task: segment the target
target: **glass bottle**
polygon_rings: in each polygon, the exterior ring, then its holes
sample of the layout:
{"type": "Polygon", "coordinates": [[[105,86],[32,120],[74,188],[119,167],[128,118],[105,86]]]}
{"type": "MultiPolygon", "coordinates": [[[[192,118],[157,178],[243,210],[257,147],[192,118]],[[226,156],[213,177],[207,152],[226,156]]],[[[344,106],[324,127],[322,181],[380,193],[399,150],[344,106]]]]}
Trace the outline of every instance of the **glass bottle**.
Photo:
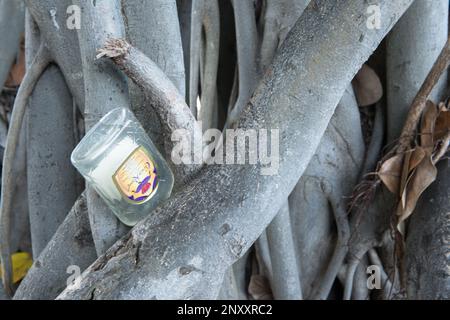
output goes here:
{"type": "Polygon", "coordinates": [[[71,158],[72,163],[83,176],[93,187],[104,200],[116,215],[125,225],[132,226],[146,216],[162,202],[170,196],[174,181],[173,175],[166,161],[158,151],[132,112],[124,108],[116,108],[109,112],[95,125],[90,129],[72,153],[71,158]]]}

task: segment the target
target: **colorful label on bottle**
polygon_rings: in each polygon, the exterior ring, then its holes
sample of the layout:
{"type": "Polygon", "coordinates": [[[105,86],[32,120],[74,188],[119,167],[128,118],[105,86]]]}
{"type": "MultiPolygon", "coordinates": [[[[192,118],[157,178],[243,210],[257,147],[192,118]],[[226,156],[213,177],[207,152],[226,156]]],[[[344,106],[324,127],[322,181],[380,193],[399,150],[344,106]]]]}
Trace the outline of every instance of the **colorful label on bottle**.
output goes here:
{"type": "Polygon", "coordinates": [[[145,202],[153,196],[157,189],[158,185],[157,169],[152,159],[146,150],[141,146],[133,151],[123,162],[113,176],[113,180],[116,186],[123,196],[130,202],[134,204],[140,204],[145,202]]]}

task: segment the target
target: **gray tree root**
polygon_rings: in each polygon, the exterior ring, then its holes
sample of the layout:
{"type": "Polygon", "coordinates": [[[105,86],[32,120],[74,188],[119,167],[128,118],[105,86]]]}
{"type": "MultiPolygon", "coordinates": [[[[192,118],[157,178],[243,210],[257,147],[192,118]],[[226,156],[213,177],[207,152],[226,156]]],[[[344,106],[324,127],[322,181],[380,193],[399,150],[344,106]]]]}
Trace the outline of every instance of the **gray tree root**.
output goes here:
{"type": "Polygon", "coordinates": [[[411,219],[407,232],[405,257],[406,261],[407,279],[407,295],[408,299],[423,299],[428,300],[441,299],[446,300],[450,299],[450,262],[449,258],[450,250],[450,207],[449,203],[450,191],[450,183],[448,177],[450,172],[449,161],[445,160],[438,164],[438,178],[424,193],[411,219]]]}
{"type": "Polygon", "coordinates": [[[386,22],[380,30],[371,30],[366,27],[366,4],[358,0],[332,3],[327,1],[316,0],[316,6],[310,5],[296,24],[280,50],[271,69],[266,75],[249,104],[243,111],[239,126],[245,129],[280,128],[280,159],[278,175],[266,176],[260,174],[261,164],[254,166],[238,166],[218,165],[205,167],[194,181],[156,210],[155,214],[137,224],[130,233],[112,247],[82,274],[79,287],[66,289],[58,298],[90,298],[207,298],[216,297],[226,269],[243,254],[269,224],[285,199],[284,195],[291,191],[311,160],[336,106],[350,80],[396,21],[410,5],[412,1],[378,1],[381,10],[382,20],[386,22]],[[257,186],[257,197],[246,197],[257,186]],[[341,43],[340,49],[336,49],[335,43],[341,43]],[[200,195],[193,199],[192,192],[200,195]],[[154,224],[154,219],[159,219],[159,224],[154,224]]]}
{"type": "Polygon", "coordinates": [[[368,252],[371,264],[380,267],[381,275],[382,294],[381,296],[383,300],[387,300],[390,299],[391,295],[394,293],[392,283],[390,280],[388,275],[385,270],[382,262],[375,249],[370,249],[368,252]]]}
{"type": "Polygon", "coordinates": [[[47,67],[50,61],[50,57],[47,48],[42,44],[35,58],[25,76],[20,87],[15,100],[7,140],[3,162],[2,174],[1,197],[0,228],[0,245],[1,255],[0,255],[3,271],[3,284],[6,291],[11,296],[13,292],[11,280],[12,275],[11,262],[10,236],[11,228],[11,214],[13,191],[15,185],[14,172],[14,162],[21,129],[28,99],[33,90],[35,85],[43,72],[47,67]]]}
{"type": "Polygon", "coordinates": [[[192,0],[191,13],[190,36],[190,51],[189,71],[190,69],[189,78],[189,98],[188,102],[192,112],[197,119],[198,113],[197,100],[199,92],[200,80],[200,67],[201,51],[202,35],[204,14],[205,0],[192,0]]]}
{"type": "MultiPolygon", "coordinates": [[[[444,0],[423,0],[415,2],[400,20],[387,38],[387,76],[388,128],[388,143],[399,138],[404,123],[408,114],[411,104],[446,42],[448,31],[448,3],[444,0]]],[[[446,76],[443,76],[441,81],[436,87],[430,99],[435,100],[441,96],[446,86],[446,76]]]]}
{"type": "MultiPolygon", "coordinates": [[[[130,43],[153,61],[173,83],[181,95],[185,96],[185,76],[183,58],[183,52],[178,21],[177,10],[176,5],[174,0],[158,0],[154,1],[140,0],[133,0],[129,1],[122,1],[122,6],[126,30],[127,38],[130,43]]],[[[129,85],[131,108],[152,140],[163,155],[165,154],[164,145],[164,136],[161,132],[161,124],[158,115],[154,112],[150,102],[146,98],[146,96],[140,87],[129,80],[129,85]]]]}
{"type": "MultiPolygon", "coordinates": [[[[259,49],[257,41],[259,38],[256,32],[255,12],[249,12],[252,6],[243,5],[238,2],[234,2],[237,35],[238,59],[239,64],[237,72],[239,76],[235,81],[235,85],[237,93],[237,100],[233,100],[229,108],[229,115],[227,121],[231,126],[237,120],[243,107],[242,102],[247,103],[255,87],[260,74],[264,72],[273,58],[277,49],[283,42],[288,32],[305,8],[308,1],[293,2],[289,0],[285,1],[266,1],[262,20],[264,21],[263,36],[263,41],[261,45],[261,56],[266,60],[258,65],[258,56],[255,50],[259,49]],[[253,58],[249,60],[246,54],[247,50],[253,58]],[[245,21],[244,17],[251,14],[251,19],[245,21]]],[[[302,295],[300,285],[296,290],[294,289],[299,283],[299,275],[295,252],[288,242],[269,243],[273,240],[293,238],[289,214],[281,214],[282,218],[275,218],[274,221],[277,226],[271,229],[271,241],[267,240],[266,230],[257,241],[256,249],[264,265],[260,267],[265,270],[264,274],[271,280],[272,285],[277,285],[277,288],[273,288],[273,294],[275,299],[289,296],[298,298],[302,295]],[[272,269],[283,270],[292,270],[286,276],[294,280],[292,288],[279,285],[272,278],[272,269]],[[284,259],[271,259],[272,252],[269,248],[269,244],[284,252],[284,259]],[[279,232],[290,232],[287,234],[276,234],[279,232]]],[[[276,278],[283,278],[284,274],[276,274],[276,278]]],[[[289,210],[288,202],[283,206],[289,210]]]]}
{"type": "Polygon", "coordinates": [[[310,0],[268,0],[263,3],[265,4],[264,13],[261,18],[263,33],[260,52],[260,70],[266,70],[271,63],[276,51],[283,42],[291,28],[307,6],[310,0]]]}
{"type": "MultiPolygon", "coordinates": [[[[164,138],[166,153],[169,157],[177,142],[171,140],[171,134],[176,130],[183,129],[190,133],[192,137],[201,137],[201,130],[189,108],[185,103],[184,98],[173,84],[151,59],[122,39],[111,39],[99,52],[98,57],[105,56],[112,59],[116,65],[128,75],[143,91],[153,108],[160,118],[162,127],[162,134],[164,138]]],[[[177,187],[183,185],[200,169],[202,164],[184,165],[177,165],[172,163],[177,187]]],[[[192,148],[190,156],[202,154],[202,144],[196,144],[197,148],[192,148]]]]}
{"type": "MultiPolygon", "coordinates": [[[[72,4],[72,0],[41,0],[37,1],[31,0],[24,0],[29,11],[39,28],[42,38],[45,42],[53,59],[59,67],[64,76],[66,82],[80,110],[84,110],[85,98],[82,64],[80,52],[80,48],[76,30],[67,28],[67,21],[68,17],[67,10],[72,4]]],[[[86,22],[83,15],[81,26],[86,26],[86,22]]]]}
{"type": "MultiPolygon", "coordinates": [[[[411,105],[429,72],[447,41],[448,31],[448,2],[443,0],[437,1],[424,0],[415,2],[400,20],[389,36],[387,41],[388,117],[388,141],[393,141],[399,137],[401,132],[401,126],[407,118],[411,105]]],[[[445,222],[443,207],[436,203],[427,205],[428,201],[448,197],[448,191],[444,186],[439,190],[433,185],[429,188],[436,192],[427,191],[421,198],[420,203],[414,213],[407,230],[406,260],[408,264],[407,268],[406,283],[408,298],[418,299],[425,298],[433,299],[443,295],[448,297],[449,289],[449,284],[444,281],[440,284],[438,279],[433,281],[435,275],[445,269],[443,265],[444,261],[432,255],[446,250],[445,245],[442,241],[423,243],[419,246],[416,241],[428,234],[438,237],[439,232],[445,233],[445,224],[439,228],[432,225],[434,219],[445,222]],[[428,275],[420,271],[426,269],[428,275]]],[[[437,103],[442,98],[447,88],[447,75],[444,73],[429,98],[437,103]]],[[[389,248],[382,248],[381,257],[391,256],[389,248]]],[[[390,275],[393,262],[383,260],[390,275]]],[[[444,172],[439,172],[439,180],[444,181],[444,172]]],[[[438,185],[443,183],[438,181],[438,185]]]]}
{"type": "MultiPolygon", "coordinates": [[[[36,258],[49,241],[71,207],[76,197],[75,187],[70,181],[74,182],[74,169],[70,165],[70,153],[74,145],[72,131],[70,130],[59,136],[55,130],[66,128],[67,124],[72,125],[72,98],[58,68],[54,66],[50,66],[39,79],[29,100],[26,121],[26,144],[27,162],[23,171],[27,173],[28,178],[24,184],[28,194],[29,220],[33,221],[31,225],[33,257],[36,258]],[[48,208],[54,208],[62,205],[63,214],[58,211],[48,210],[48,208]],[[64,170],[53,171],[51,164],[60,168],[62,163],[64,170]],[[67,186],[64,184],[64,173],[67,169],[67,186]],[[71,144],[65,145],[65,139],[72,140],[71,144]],[[62,126],[55,129],[55,124],[62,123],[62,126]],[[59,87],[57,91],[51,91],[54,86],[59,87]],[[56,81],[51,80],[53,75],[57,77],[56,81]],[[58,107],[53,110],[55,100],[58,107]],[[55,115],[56,119],[46,119],[55,115]],[[59,148],[53,147],[54,142],[59,148]],[[58,115],[63,117],[58,120],[58,115]],[[57,191],[62,191],[60,196],[57,191]],[[68,189],[69,193],[63,191],[68,189]],[[37,189],[36,186],[43,186],[37,189]],[[48,189],[48,192],[41,192],[48,189]]],[[[26,45],[25,52],[27,68],[30,68],[31,61],[39,47],[40,41],[40,34],[38,28],[28,10],[25,19],[25,26],[26,32],[25,37],[26,45]]]]}
{"type": "Polygon", "coordinates": [[[185,100],[189,105],[189,96],[190,64],[190,44],[191,24],[192,4],[193,0],[177,0],[178,17],[180,25],[180,30],[182,45],[184,62],[185,76],[185,100]]]}
{"type": "Polygon", "coordinates": [[[205,0],[192,0],[192,7],[190,45],[189,105],[193,113],[198,119],[203,121],[203,130],[217,126],[217,112],[216,108],[217,90],[216,83],[219,57],[220,31],[220,19],[218,1],[214,0],[209,1],[205,0]],[[199,97],[201,108],[198,110],[197,101],[199,97]]]}
{"type": "Polygon", "coordinates": [[[270,256],[273,268],[272,272],[271,283],[274,298],[285,300],[299,300],[303,298],[295,251],[295,247],[291,228],[288,203],[286,202],[277,214],[266,230],[270,249],[270,256]]]}
{"type": "Polygon", "coordinates": [[[362,167],[364,148],[360,126],[360,117],[353,90],[350,85],[345,92],[336,110],[313,158],[289,198],[292,222],[296,243],[302,287],[305,298],[315,298],[326,299],[345,255],[346,244],[348,236],[348,224],[346,217],[344,197],[349,196],[358,176],[358,170],[362,167]],[[338,230],[338,238],[336,239],[334,228],[336,225],[338,230]],[[333,243],[337,252],[333,255],[333,243]],[[337,224],[332,224],[334,219],[337,224]]]}
{"type": "Polygon", "coordinates": [[[26,123],[23,123],[17,147],[15,160],[13,164],[14,188],[12,191],[13,195],[13,202],[11,206],[11,223],[10,246],[11,254],[20,251],[27,252],[31,252],[31,243],[30,226],[28,200],[29,199],[27,189],[27,164],[26,139],[27,132],[26,127],[26,123]]]}
{"type": "Polygon", "coordinates": [[[69,266],[79,267],[81,272],[88,267],[97,257],[91,233],[86,203],[86,199],[83,193],[75,203],[64,221],[60,226],[46,247],[35,261],[15,293],[14,299],[54,299],[67,285],[68,278],[73,275],[74,269],[68,269],[69,266]]]}
{"type": "MultiPolygon", "coordinates": [[[[89,130],[106,113],[116,107],[129,107],[126,81],[122,74],[115,68],[111,62],[106,60],[96,61],[96,51],[104,46],[107,39],[125,37],[125,31],[122,19],[121,4],[119,0],[97,1],[77,0],[73,2],[81,7],[83,19],[78,35],[80,45],[83,71],[84,76],[85,102],[84,116],[86,129],[89,130]],[[92,33],[93,28],[96,32],[92,33]]],[[[93,237],[98,255],[102,254],[116,241],[127,232],[128,228],[120,222],[91,186],[87,185],[86,194],[93,237]]]]}
{"type": "Polygon", "coordinates": [[[0,93],[2,90],[5,82],[8,76],[11,67],[18,54],[21,37],[24,31],[25,8],[22,1],[12,0],[0,0],[0,37],[1,41],[0,48],[0,93]]]}
{"type": "MultiPolygon", "coordinates": [[[[272,252],[273,248],[278,246],[280,251],[284,252],[284,259],[270,259],[268,267],[270,271],[269,275],[272,285],[272,292],[275,299],[280,299],[283,297],[299,298],[303,298],[302,288],[300,283],[301,271],[297,262],[296,250],[290,244],[288,240],[283,243],[271,243],[277,239],[293,239],[293,234],[291,226],[290,214],[281,214],[280,218],[275,218],[269,226],[271,235],[268,239],[267,248],[271,257],[275,254],[272,252]],[[286,276],[292,279],[292,286],[279,286],[273,279],[274,276],[280,278],[286,276]],[[281,270],[286,269],[292,270],[285,274],[275,274],[273,270],[281,270]],[[271,226],[273,224],[279,225],[273,229],[271,226]],[[272,247],[271,251],[268,247],[272,247]]],[[[284,41],[288,32],[304,10],[309,0],[301,1],[288,1],[266,1],[262,20],[264,25],[262,32],[263,36],[260,51],[260,60],[259,67],[260,73],[264,72],[272,61],[276,51],[284,41]]],[[[285,206],[289,211],[289,204],[287,200],[285,206]]],[[[260,252],[262,257],[268,256],[264,252],[260,252]]]]}
{"type": "Polygon", "coordinates": [[[369,145],[368,145],[363,167],[360,173],[360,180],[365,177],[369,174],[375,171],[376,166],[379,161],[382,149],[383,149],[385,133],[385,118],[386,118],[384,109],[381,103],[377,103],[375,107],[375,115],[372,132],[369,145]]]}
{"type": "MultiPolygon", "coordinates": [[[[237,88],[238,86],[237,98],[233,107],[229,109],[227,123],[230,127],[237,121],[243,109],[248,102],[255,89],[258,79],[257,51],[258,47],[258,38],[256,20],[254,6],[252,1],[248,1],[232,0],[233,10],[235,19],[237,58],[237,88]]],[[[271,59],[274,58],[272,54],[271,59]]]]}
{"type": "Polygon", "coordinates": [[[351,299],[354,279],[356,269],[366,253],[371,249],[376,247],[380,247],[391,241],[391,237],[390,233],[391,227],[391,218],[395,202],[394,197],[388,190],[381,186],[377,186],[374,194],[369,201],[373,202],[369,205],[364,202],[361,206],[354,209],[350,221],[351,236],[348,242],[347,266],[346,281],[344,293],[344,299],[347,300],[351,299]],[[393,204],[390,208],[388,204],[393,204]]]}
{"type": "Polygon", "coordinates": [[[369,298],[369,292],[367,284],[368,275],[366,272],[368,264],[368,260],[366,256],[365,255],[356,268],[355,277],[353,285],[352,296],[352,300],[368,300],[369,298]]]}
{"type": "Polygon", "coordinates": [[[222,299],[227,300],[248,300],[248,283],[247,265],[251,250],[248,250],[238,261],[234,263],[232,267],[227,270],[224,277],[219,294],[217,298],[220,300],[222,299]]]}
{"type": "Polygon", "coordinates": [[[73,101],[62,74],[56,66],[51,66],[45,71],[36,85],[28,107],[27,154],[28,187],[33,256],[37,258],[66,216],[77,197],[77,187],[76,172],[70,161],[70,155],[75,145],[73,130],[72,109],[73,101]]]}

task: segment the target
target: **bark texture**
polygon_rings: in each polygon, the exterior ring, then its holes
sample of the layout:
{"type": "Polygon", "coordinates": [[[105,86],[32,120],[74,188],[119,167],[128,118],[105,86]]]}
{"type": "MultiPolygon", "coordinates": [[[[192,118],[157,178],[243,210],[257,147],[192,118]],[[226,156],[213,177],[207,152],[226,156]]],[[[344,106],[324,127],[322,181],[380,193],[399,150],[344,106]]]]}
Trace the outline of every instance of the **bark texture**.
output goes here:
{"type": "Polygon", "coordinates": [[[297,22],[249,103],[244,109],[238,126],[243,128],[266,129],[280,129],[280,164],[278,174],[270,177],[261,175],[261,164],[254,166],[231,166],[219,165],[206,167],[191,184],[176,194],[149,217],[134,227],[130,233],[110,249],[83,273],[79,287],[66,289],[58,298],[216,298],[226,269],[244,253],[274,217],[284,200],[283,195],[291,191],[306,168],[317,147],[335,108],[346,87],[359,68],[378,45],[387,32],[408,7],[412,1],[375,1],[380,7],[384,23],[379,31],[366,28],[366,5],[358,0],[334,3],[318,0],[308,7],[301,20],[297,22]],[[256,187],[258,197],[246,197],[256,187]],[[192,199],[193,191],[202,196],[192,199]],[[342,45],[338,48],[334,46],[337,42],[342,45]],[[220,185],[220,193],[215,191],[220,185]]]}

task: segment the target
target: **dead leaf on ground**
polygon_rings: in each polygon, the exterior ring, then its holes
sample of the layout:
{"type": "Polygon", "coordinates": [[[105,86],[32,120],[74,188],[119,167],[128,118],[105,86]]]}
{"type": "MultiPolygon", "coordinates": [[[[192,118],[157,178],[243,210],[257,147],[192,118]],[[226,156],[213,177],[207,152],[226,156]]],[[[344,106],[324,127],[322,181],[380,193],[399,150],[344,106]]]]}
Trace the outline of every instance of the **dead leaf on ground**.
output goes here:
{"type": "Polygon", "coordinates": [[[398,154],[384,161],[379,170],[378,175],[383,183],[388,189],[391,193],[395,194],[399,194],[400,190],[400,186],[401,172],[403,163],[404,155],[402,154],[398,154]]]}
{"type": "Polygon", "coordinates": [[[398,224],[405,220],[411,215],[415,208],[418,200],[423,192],[427,189],[429,185],[435,181],[437,174],[437,169],[433,163],[431,157],[427,155],[419,165],[416,169],[409,182],[406,187],[406,203],[404,209],[400,209],[397,213],[399,216],[398,224]]]}
{"type": "Polygon", "coordinates": [[[439,106],[439,112],[436,120],[433,137],[435,142],[441,140],[450,130],[450,111],[442,102],[439,106]]]}
{"type": "Polygon", "coordinates": [[[359,106],[363,107],[372,105],[378,102],[382,98],[383,94],[383,88],[380,80],[378,76],[372,68],[365,64],[364,64],[358,72],[352,82],[355,93],[356,98],[359,106]]]}
{"type": "Polygon", "coordinates": [[[413,170],[420,164],[427,154],[425,150],[420,146],[418,146],[412,150],[410,159],[409,160],[409,169],[408,167],[409,173],[413,170]]]}

